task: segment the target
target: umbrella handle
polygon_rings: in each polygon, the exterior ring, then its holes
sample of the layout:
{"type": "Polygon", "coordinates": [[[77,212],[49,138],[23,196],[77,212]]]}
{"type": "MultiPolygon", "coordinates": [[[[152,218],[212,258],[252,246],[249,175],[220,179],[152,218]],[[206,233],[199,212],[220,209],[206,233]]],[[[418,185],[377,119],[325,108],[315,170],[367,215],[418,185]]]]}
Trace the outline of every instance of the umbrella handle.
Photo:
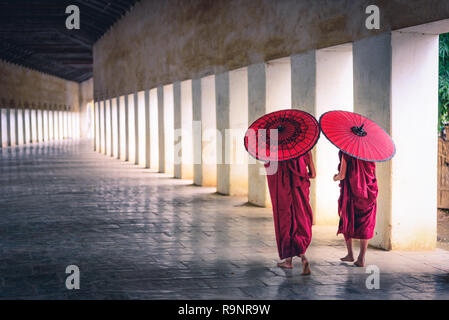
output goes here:
{"type": "Polygon", "coordinates": [[[356,135],[362,137],[366,136],[367,134],[367,133],[364,129],[364,124],[363,124],[359,127],[355,126],[351,128],[352,132],[356,135]]]}

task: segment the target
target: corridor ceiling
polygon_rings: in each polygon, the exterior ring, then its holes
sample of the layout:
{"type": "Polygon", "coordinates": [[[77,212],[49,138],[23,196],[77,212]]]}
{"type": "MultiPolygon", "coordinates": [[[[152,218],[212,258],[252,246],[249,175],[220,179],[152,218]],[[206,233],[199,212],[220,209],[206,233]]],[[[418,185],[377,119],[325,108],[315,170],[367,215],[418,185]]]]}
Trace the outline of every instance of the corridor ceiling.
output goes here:
{"type": "Polygon", "coordinates": [[[69,80],[80,82],[91,78],[93,70],[93,59],[92,52],[93,44],[122,16],[135,4],[138,0],[69,0],[45,0],[41,1],[31,0],[12,0],[8,1],[0,0],[0,59],[69,80]],[[68,5],[77,5],[80,12],[80,30],[74,29],[70,30],[66,28],[66,19],[71,14],[65,14],[68,5]]]}

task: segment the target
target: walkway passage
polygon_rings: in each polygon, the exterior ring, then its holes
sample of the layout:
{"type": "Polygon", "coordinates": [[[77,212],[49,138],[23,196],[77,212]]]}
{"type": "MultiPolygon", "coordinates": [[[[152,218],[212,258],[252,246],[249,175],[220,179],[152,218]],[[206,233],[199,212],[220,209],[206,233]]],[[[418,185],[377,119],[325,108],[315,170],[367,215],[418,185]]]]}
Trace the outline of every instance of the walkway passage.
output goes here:
{"type": "Polygon", "coordinates": [[[370,249],[366,261],[380,268],[380,290],[368,290],[364,284],[368,275],[363,269],[339,262],[338,258],[344,255],[343,239],[335,237],[335,228],[315,227],[313,242],[308,254],[312,264],[312,276],[300,277],[299,260],[294,271],[284,271],[275,267],[277,256],[271,210],[245,206],[243,198],[227,197],[214,194],[212,189],[192,186],[191,182],[174,179],[92,152],[88,143],[70,142],[5,149],[0,154],[0,298],[49,299],[222,299],[411,299],[449,299],[449,252],[439,249],[433,252],[408,253],[404,252],[388,252],[370,249]],[[65,269],[68,265],[77,265],[80,270],[80,290],[67,290],[65,269]]]}

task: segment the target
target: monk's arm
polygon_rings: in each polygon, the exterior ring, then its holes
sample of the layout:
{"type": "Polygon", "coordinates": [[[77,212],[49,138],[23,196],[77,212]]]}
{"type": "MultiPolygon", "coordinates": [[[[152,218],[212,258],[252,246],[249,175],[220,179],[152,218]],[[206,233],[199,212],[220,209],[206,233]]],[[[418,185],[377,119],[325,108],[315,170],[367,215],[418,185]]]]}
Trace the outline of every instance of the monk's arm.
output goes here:
{"type": "Polygon", "coordinates": [[[344,155],[343,157],[342,155],[341,160],[340,172],[334,176],[334,181],[340,181],[345,179],[346,173],[347,165],[344,155]]]}
{"type": "Polygon", "coordinates": [[[309,171],[309,178],[314,179],[316,176],[316,172],[312,155],[309,151],[309,159],[310,159],[308,167],[309,171]]]}

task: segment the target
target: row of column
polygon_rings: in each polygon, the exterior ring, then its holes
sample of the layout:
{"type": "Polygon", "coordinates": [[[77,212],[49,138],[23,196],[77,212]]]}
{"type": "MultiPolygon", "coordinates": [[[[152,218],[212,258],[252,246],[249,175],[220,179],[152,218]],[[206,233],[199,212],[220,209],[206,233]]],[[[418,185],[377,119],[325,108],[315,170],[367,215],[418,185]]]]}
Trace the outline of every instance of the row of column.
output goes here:
{"type": "Polygon", "coordinates": [[[79,127],[79,117],[78,113],[69,111],[57,110],[29,109],[13,108],[0,108],[0,147],[8,147],[40,142],[58,140],[70,138],[75,138],[79,137],[79,130],[75,129],[79,127]]]}
{"type": "MultiPolygon", "coordinates": [[[[266,207],[270,202],[263,165],[249,157],[244,149],[243,138],[247,127],[262,115],[279,109],[296,108],[309,112],[317,117],[330,110],[344,110],[357,112],[372,118],[391,134],[397,146],[397,155],[392,161],[377,165],[380,191],[378,201],[378,220],[372,244],[386,249],[433,248],[436,240],[437,144],[435,131],[437,120],[438,36],[420,33],[391,32],[345,45],[317,50],[198,79],[188,80],[102,101],[97,101],[94,108],[95,128],[95,150],[108,155],[184,179],[191,179],[197,185],[215,187],[220,194],[247,196],[250,203],[266,207]],[[418,181],[425,188],[415,188],[418,181]]],[[[311,199],[315,224],[334,225],[338,223],[337,202],[340,188],[331,178],[337,171],[339,151],[322,136],[313,152],[318,174],[311,187],[311,199]]]]}

